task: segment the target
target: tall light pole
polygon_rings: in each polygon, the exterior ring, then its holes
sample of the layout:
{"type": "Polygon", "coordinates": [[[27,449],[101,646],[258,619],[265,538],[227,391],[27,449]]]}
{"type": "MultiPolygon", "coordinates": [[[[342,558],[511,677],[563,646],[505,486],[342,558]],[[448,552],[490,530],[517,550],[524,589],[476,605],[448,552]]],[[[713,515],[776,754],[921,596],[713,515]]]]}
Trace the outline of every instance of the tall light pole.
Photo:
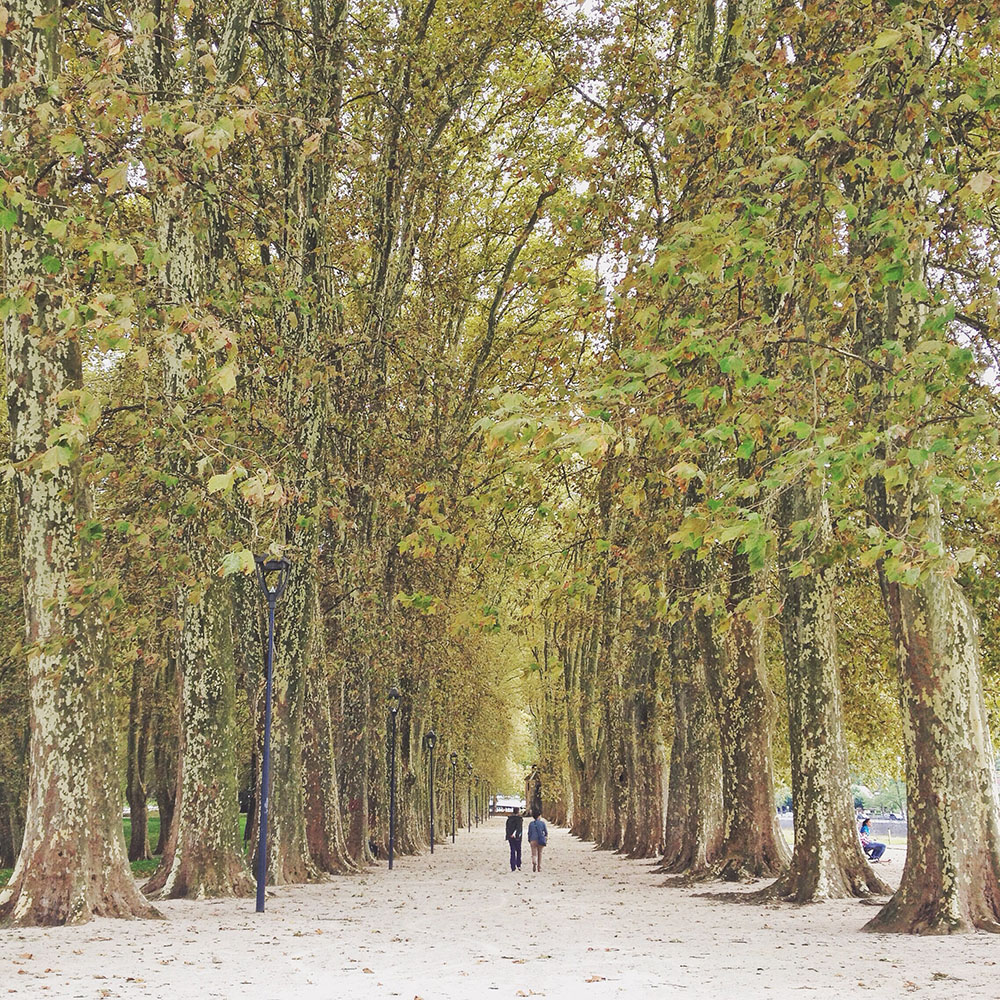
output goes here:
{"type": "Polygon", "coordinates": [[[468,832],[471,833],[472,829],[472,776],[473,768],[471,762],[467,762],[468,802],[467,812],[468,832]]]}
{"type": "Polygon", "coordinates": [[[430,817],[430,850],[433,855],[434,852],[434,841],[435,837],[434,826],[434,750],[437,738],[434,731],[430,730],[426,735],[425,739],[429,752],[429,795],[430,817]]]}
{"type": "Polygon", "coordinates": [[[269,790],[270,744],[275,618],[275,609],[277,601],[287,586],[291,562],[284,558],[270,559],[265,556],[254,556],[259,586],[268,603],[268,643],[266,664],[264,737],[261,774],[256,897],[256,912],[264,912],[267,871],[267,841],[269,790]]]}
{"type": "Polygon", "coordinates": [[[398,688],[392,687],[388,695],[388,705],[390,724],[390,768],[389,772],[390,784],[389,828],[388,847],[388,869],[393,870],[395,821],[396,765],[396,722],[401,696],[398,688]]]}
{"type": "Polygon", "coordinates": [[[457,771],[458,755],[456,751],[452,751],[450,755],[452,778],[452,842],[455,843],[456,831],[456,777],[457,771]]]}
{"type": "Polygon", "coordinates": [[[480,780],[477,774],[474,779],[476,788],[475,795],[475,820],[477,828],[479,824],[480,805],[479,796],[479,784],[480,780]]]}

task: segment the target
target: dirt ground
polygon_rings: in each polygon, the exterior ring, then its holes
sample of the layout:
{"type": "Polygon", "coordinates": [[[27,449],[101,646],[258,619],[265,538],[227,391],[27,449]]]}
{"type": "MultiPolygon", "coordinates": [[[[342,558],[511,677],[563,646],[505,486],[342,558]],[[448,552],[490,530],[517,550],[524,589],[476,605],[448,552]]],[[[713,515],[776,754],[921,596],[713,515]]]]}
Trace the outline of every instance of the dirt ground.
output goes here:
{"type": "MultiPolygon", "coordinates": [[[[670,888],[647,862],[624,861],[552,827],[542,872],[509,872],[502,818],[420,857],[399,859],[391,874],[384,863],[363,876],[272,890],[265,914],[255,914],[253,900],[162,903],[165,922],[96,921],[76,928],[0,930],[0,997],[163,1000],[329,1000],[400,997],[410,1000],[470,1000],[535,996],[597,1000],[612,997],[757,998],[838,998],[865,993],[934,998],[1000,998],[1000,940],[985,934],[931,939],[866,935],[859,930],[874,911],[871,904],[854,901],[805,906],[738,904],[711,898],[729,887],[670,888]]],[[[880,874],[897,883],[903,856],[897,846],[880,874]]]]}

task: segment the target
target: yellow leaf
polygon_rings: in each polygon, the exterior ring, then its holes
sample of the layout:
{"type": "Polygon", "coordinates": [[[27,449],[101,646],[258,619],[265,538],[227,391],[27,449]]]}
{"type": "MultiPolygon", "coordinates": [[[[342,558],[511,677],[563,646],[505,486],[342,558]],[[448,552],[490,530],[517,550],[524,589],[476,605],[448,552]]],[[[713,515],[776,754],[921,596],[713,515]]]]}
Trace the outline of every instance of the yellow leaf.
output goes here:
{"type": "Polygon", "coordinates": [[[127,185],[128,162],[123,162],[102,172],[101,176],[105,178],[107,182],[107,193],[109,196],[125,189],[127,185]]]}
{"type": "Polygon", "coordinates": [[[969,188],[977,194],[983,194],[989,189],[993,182],[994,178],[988,171],[981,171],[972,175],[968,183],[969,188]]]}
{"type": "Polygon", "coordinates": [[[219,386],[224,394],[235,391],[236,387],[236,377],[233,364],[227,364],[218,370],[215,375],[215,381],[219,386]]]}

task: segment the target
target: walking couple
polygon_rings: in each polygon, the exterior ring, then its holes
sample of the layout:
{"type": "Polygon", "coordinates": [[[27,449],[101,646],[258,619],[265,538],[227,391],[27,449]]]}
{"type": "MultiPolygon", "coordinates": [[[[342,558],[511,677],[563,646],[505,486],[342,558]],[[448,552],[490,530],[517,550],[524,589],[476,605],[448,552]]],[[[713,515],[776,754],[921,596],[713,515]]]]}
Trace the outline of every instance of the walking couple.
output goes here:
{"type": "MultiPolygon", "coordinates": [[[[528,827],[528,838],[531,850],[532,871],[540,871],[543,848],[547,845],[547,825],[541,817],[540,809],[535,808],[532,813],[533,818],[528,827]]],[[[506,824],[506,838],[510,846],[510,871],[521,870],[521,850],[523,818],[518,807],[515,807],[506,824]]]]}

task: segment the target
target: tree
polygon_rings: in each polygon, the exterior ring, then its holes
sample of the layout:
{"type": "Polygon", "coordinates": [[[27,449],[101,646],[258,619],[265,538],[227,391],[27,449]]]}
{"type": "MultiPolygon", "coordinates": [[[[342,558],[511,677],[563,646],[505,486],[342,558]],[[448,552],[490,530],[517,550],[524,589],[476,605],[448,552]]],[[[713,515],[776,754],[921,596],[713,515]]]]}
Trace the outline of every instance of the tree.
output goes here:
{"type": "MultiPolygon", "coordinates": [[[[60,148],[59,135],[75,135],[65,109],[73,99],[73,76],[62,71],[68,56],[63,46],[75,17],[49,2],[15,2],[4,40],[4,113],[23,122],[8,150],[13,169],[5,189],[7,213],[3,243],[5,286],[3,334],[9,405],[10,437],[20,529],[31,723],[30,784],[23,842],[11,881],[0,897],[0,918],[20,924],[59,924],[84,921],[93,916],[154,916],[156,911],[142,898],[128,868],[122,829],[107,626],[101,605],[102,581],[86,531],[94,509],[81,465],[95,411],[82,385],[82,357],[87,335],[80,310],[86,298],[72,283],[73,264],[59,252],[60,235],[69,227],[65,212],[80,169],[78,139],[60,148]],[[52,131],[54,115],[66,131],[52,131]]],[[[106,52],[73,53],[96,70],[106,52]]]]}

